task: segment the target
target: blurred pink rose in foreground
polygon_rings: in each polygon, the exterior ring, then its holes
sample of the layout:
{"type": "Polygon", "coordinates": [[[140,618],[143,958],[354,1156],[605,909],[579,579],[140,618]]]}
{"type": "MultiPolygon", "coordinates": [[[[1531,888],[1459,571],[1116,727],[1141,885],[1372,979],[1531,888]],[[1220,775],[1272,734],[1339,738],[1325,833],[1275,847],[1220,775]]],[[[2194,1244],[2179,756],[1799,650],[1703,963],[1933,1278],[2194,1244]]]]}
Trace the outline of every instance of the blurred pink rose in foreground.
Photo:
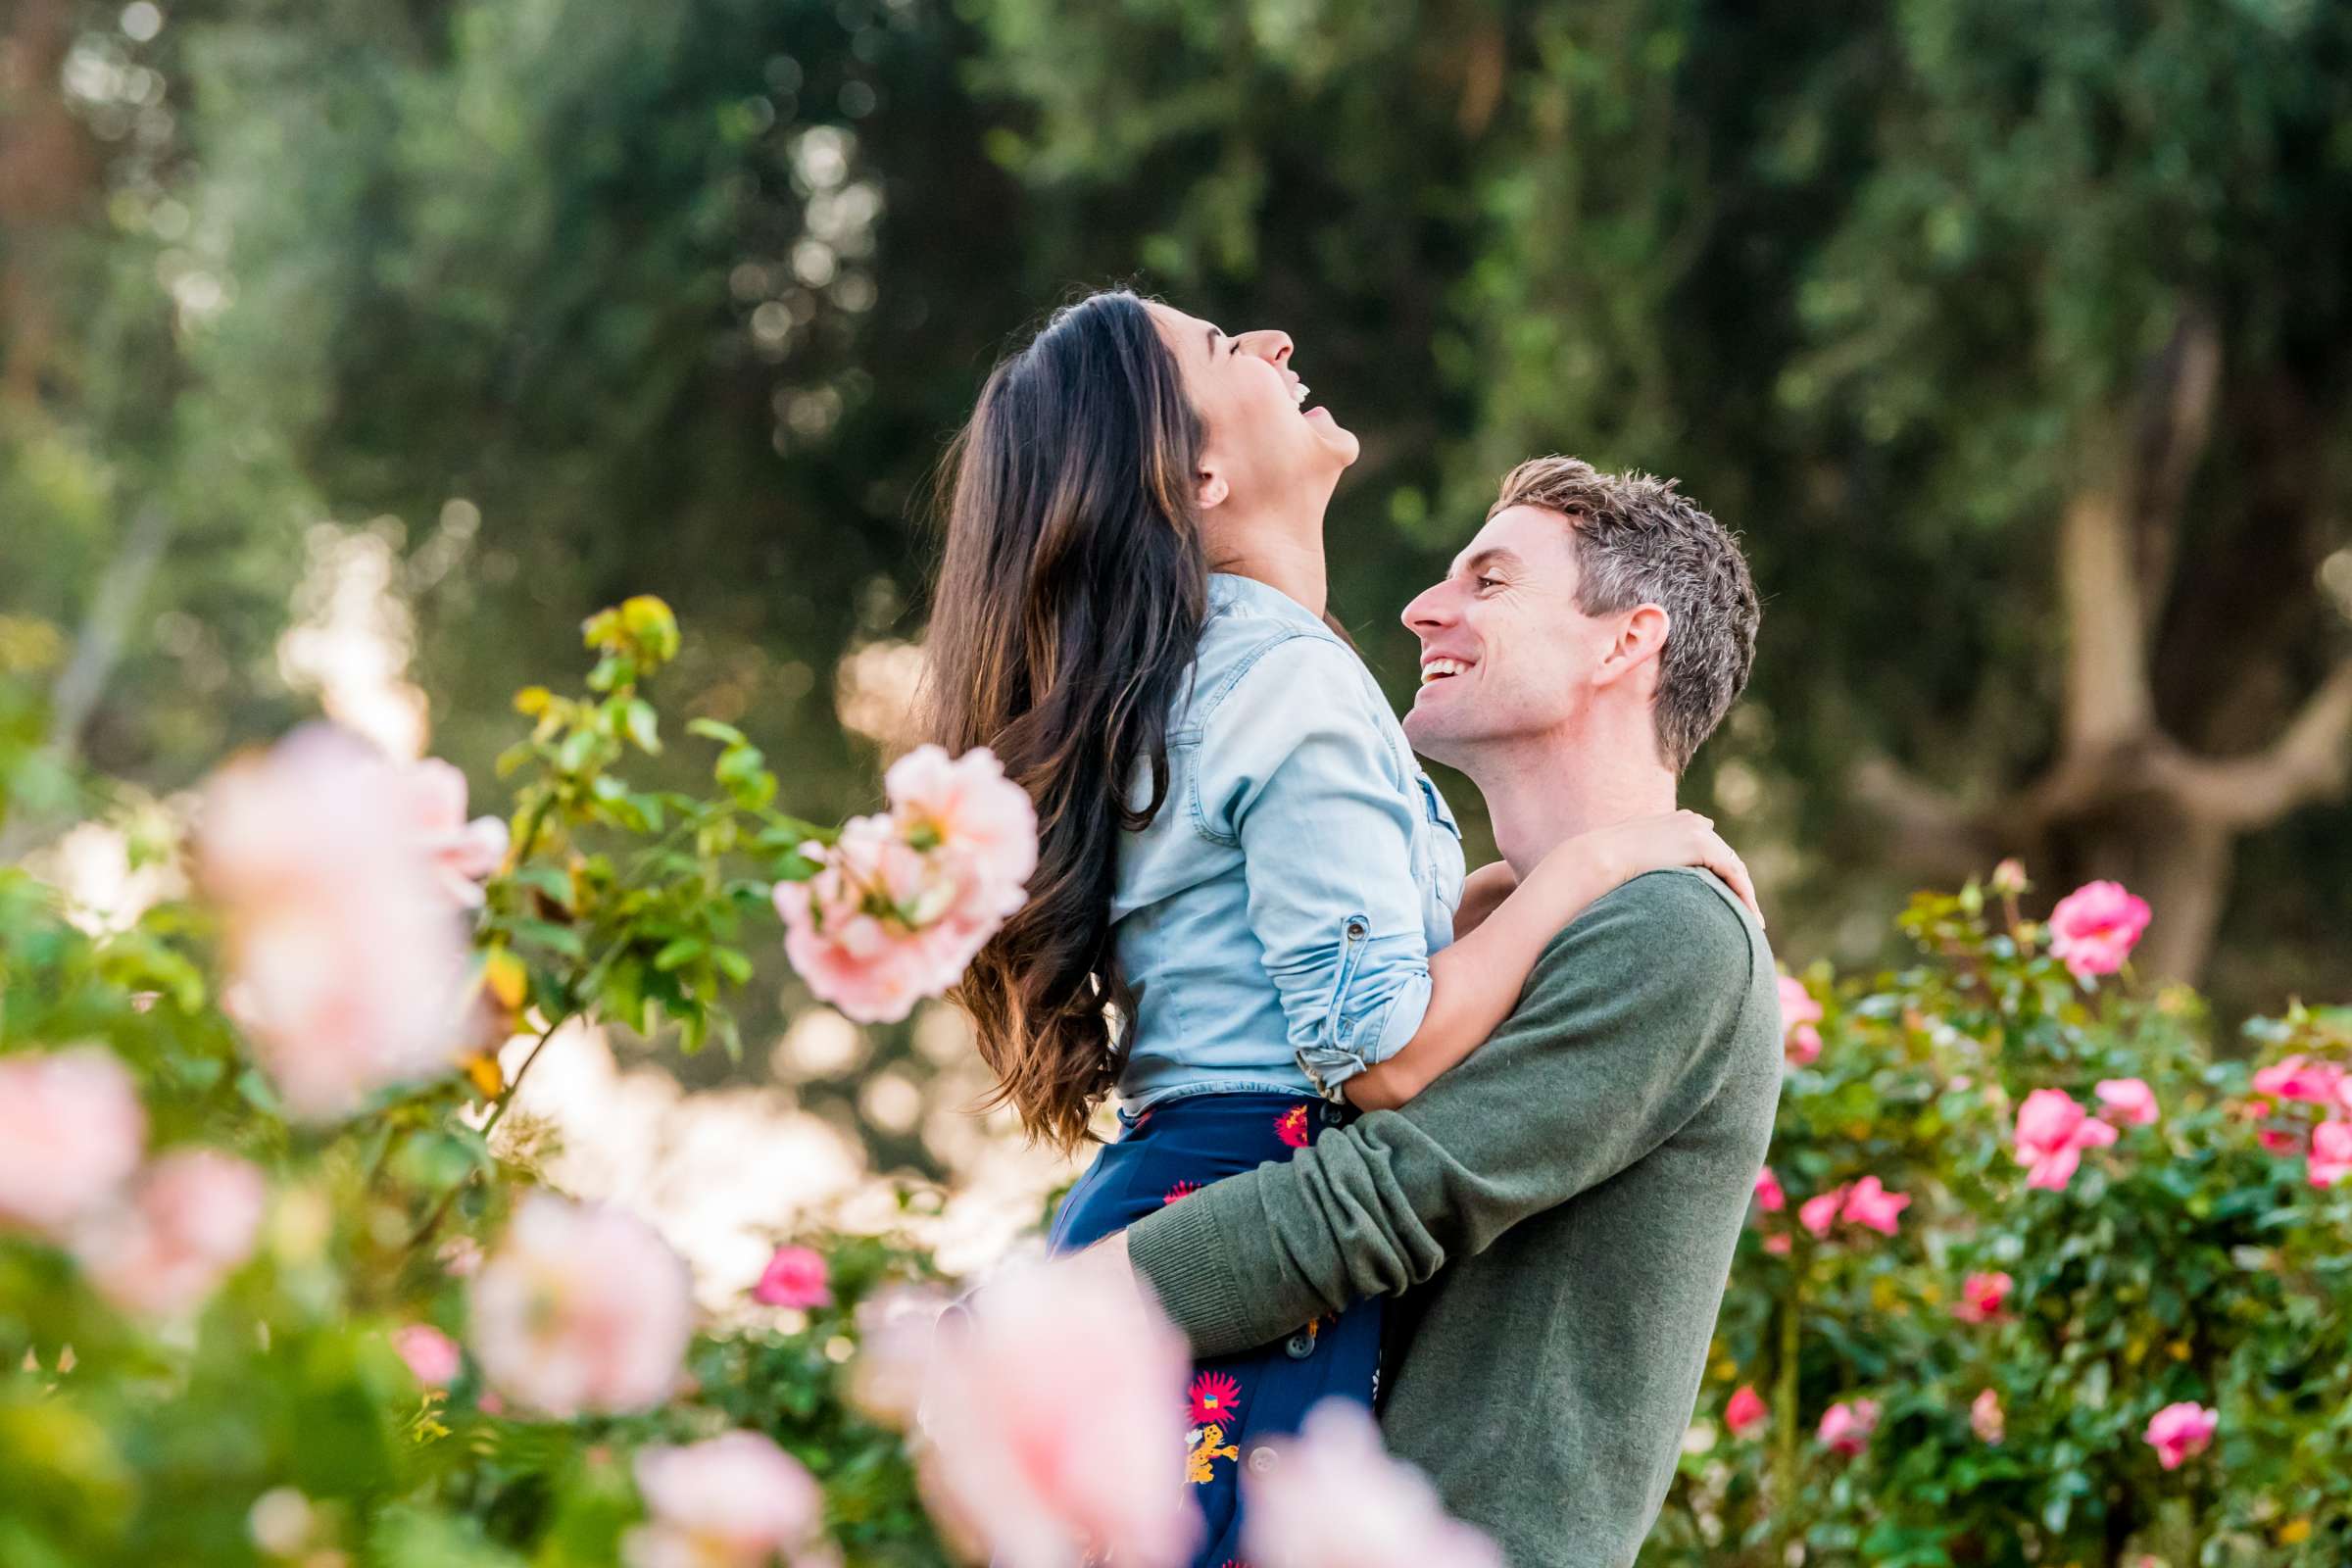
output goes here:
{"type": "Polygon", "coordinates": [[[1847,1194],[1847,1189],[1842,1186],[1807,1200],[1798,1209],[1799,1224],[1818,1240],[1828,1236],[1847,1194]]]}
{"type": "Polygon", "coordinates": [[[434,1327],[424,1324],[410,1324],[394,1331],[390,1337],[394,1348],[418,1382],[429,1388],[444,1388],[456,1380],[462,1369],[462,1350],[456,1342],[434,1327]]]}
{"type": "Polygon", "coordinates": [[[1784,1029],[1786,1057],[1794,1065],[1808,1066],[1818,1059],[1823,1046],[1817,1027],[1824,1009],[1800,981],[1784,973],[1777,978],[1784,1029]]]}
{"type": "Polygon", "coordinates": [[[578,1203],[542,1191],[529,1197],[516,1211],[504,1240],[469,1284],[469,1343],[487,1381],[516,1406],[561,1419],[583,1413],[627,1413],[660,1405],[677,1389],[693,1322],[689,1274],[683,1261],[650,1226],[625,1211],[606,1204],[578,1203]]]}
{"type": "Polygon", "coordinates": [[[781,1247],[774,1253],[751,1293],[758,1301],[773,1306],[804,1309],[830,1305],[833,1298],[828,1284],[828,1268],[823,1255],[807,1247],[781,1247]]]}
{"type": "Polygon", "coordinates": [[[2094,1097],[2101,1102],[2101,1116],[2120,1126],[2150,1125],[2159,1120],[2159,1106],[2150,1085],[2138,1078],[2100,1080],[2094,1087],[2094,1097]]]}
{"type": "Polygon", "coordinates": [[[510,832],[504,818],[488,815],[466,820],[467,784],[463,772],[445,760],[425,758],[401,771],[410,807],[408,824],[434,870],[439,885],[452,902],[466,908],[480,907],[485,901],[479,883],[498,869],[509,847],[510,832]]]}
{"type": "Polygon", "coordinates": [[[1172,1568],[1188,1559],[1200,1524],[1185,1481],[1188,1354],[1183,1341],[1127,1280],[1075,1262],[1013,1265],[939,1322],[920,1396],[923,1479],[934,1512],[1005,1568],[1065,1568],[1086,1558],[1107,1557],[1129,1568],[1172,1568]]]}
{"type": "Polygon", "coordinates": [[[831,1560],[819,1547],[823,1498],[818,1485],[807,1468],[762,1434],[737,1429],[706,1441],[682,1446],[652,1446],[637,1452],[633,1468],[652,1522],[629,1531],[622,1541],[622,1558],[629,1568],[763,1568],[780,1557],[795,1565],[831,1560]]]}
{"type": "Polygon", "coordinates": [[[415,815],[411,789],[396,766],[357,736],[316,723],[294,732],[266,754],[235,759],[216,773],[207,788],[197,837],[203,885],[226,916],[232,984],[222,998],[295,1119],[318,1122],[347,1116],[378,1089],[433,1078],[454,1069],[466,1045],[460,1027],[467,996],[466,936],[428,850],[409,827],[415,815]]]}
{"type": "Polygon", "coordinates": [[[1358,1404],[1332,1397],[1309,1409],[1296,1438],[1272,1437],[1265,1446],[1277,1456],[1269,1468],[1247,1467],[1242,1478],[1245,1498],[1244,1550],[1255,1568],[1503,1568],[1501,1551],[1479,1531],[1447,1514],[1434,1488],[1419,1470],[1387,1454],[1372,1416],[1358,1404]]]}
{"type": "Polygon", "coordinates": [[[2313,1131],[2307,1176],[2313,1187],[2331,1187],[2352,1172],[2352,1123],[2336,1120],[2320,1123],[2313,1131]]]}
{"type": "Polygon", "coordinates": [[[936,1288],[894,1283],[861,1298],[855,1311],[859,1353],[851,1368],[850,1399],[859,1409],[876,1420],[904,1429],[913,1421],[946,1298],[936,1288]]]}
{"type": "Polygon", "coordinates": [[[1912,1200],[1909,1196],[1887,1192],[1876,1176],[1865,1176],[1853,1185],[1842,1205],[1839,1217],[1886,1236],[1892,1236],[1897,1233],[1899,1215],[1912,1200]]]}
{"type": "Polygon", "coordinates": [[[1787,1201],[1786,1193],[1774,1172],[1767,1166],[1762,1169],[1756,1179],[1754,1190],[1755,1199],[1758,1208],[1764,1212],[1780,1212],[1785,1209],[1787,1201]]]}
{"type": "Polygon", "coordinates": [[[1744,1438],[1762,1426],[1769,1419],[1769,1410],[1765,1402],[1752,1386],[1743,1385],[1735,1392],[1727,1402],[1724,1417],[1726,1427],[1735,1438],[1744,1438]]]}
{"type": "Polygon", "coordinates": [[[2203,1451],[2209,1444],[2218,1424],[2218,1412],[2192,1402],[2184,1401],[2166,1406],[2152,1417],[2144,1434],[2145,1440],[2156,1449],[2159,1463],[2166,1470],[2176,1469],[2187,1459],[2203,1451]]]}
{"type": "Polygon", "coordinates": [[[2119,970],[2148,925],[2152,914],[2147,904],[2114,881],[2095,881],[2079,888],[2058,903],[2048,919],[2052,954],[2081,981],[2119,970]]]}
{"type": "Polygon", "coordinates": [[[1035,813],[1025,790],[1004,777],[994,753],[979,747],[953,761],[936,746],[923,746],[902,759],[885,775],[893,811],[850,820],[831,849],[811,844],[803,853],[823,866],[809,881],[777,883],[773,898],[787,928],[787,956],[814,993],[859,1022],[890,1022],[904,1018],[916,1001],[953,986],[981,947],[1022,904],[1036,863],[1035,813]]]}
{"type": "Polygon", "coordinates": [[[74,1253],[99,1293],[122,1310],[158,1317],[175,1316],[198,1307],[252,1253],[267,1204],[267,1183],[259,1168],[245,1160],[208,1149],[181,1149],[158,1157],[140,1177],[128,1201],[94,1220],[74,1240],[74,1253]]]}
{"type": "Polygon", "coordinates": [[[1818,1430],[1818,1439],[1834,1451],[1849,1455],[1858,1455],[1864,1451],[1879,1419],[1879,1406],[1874,1399],[1858,1399],[1850,1402],[1841,1401],[1834,1404],[1825,1412],[1818,1430]]]}
{"type": "Polygon", "coordinates": [[[1989,1445],[1999,1445],[2005,1438],[2005,1416],[1997,1392],[1987,1387],[1978,1395],[1971,1406],[1971,1425],[1976,1437],[1989,1445]]]}
{"type": "Polygon", "coordinates": [[[2079,1167],[2082,1150],[2112,1145],[2118,1136],[2113,1126],[2090,1117],[2082,1105],[2061,1090],[2042,1089],[2032,1092],[2019,1108],[2015,1125],[2013,1157],[2030,1168],[2028,1186],[2049,1190],[2064,1190],[2079,1167]]]}
{"type": "Polygon", "coordinates": [[[1979,1324],[1992,1321],[2000,1315],[2013,1283],[2011,1276],[2005,1272],[1969,1273],[1964,1282],[1960,1299],[1954,1306],[1954,1315],[1966,1322],[1979,1324]]]}
{"type": "Polygon", "coordinates": [[[29,1053],[0,1057],[0,1229],[24,1229],[61,1241],[71,1223],[112,1200],[137,1167],[146,1135],[146,1117],[130,1074],[119,1058],[99,1047],[79,1047],[56,1053],[29,1053]]]}

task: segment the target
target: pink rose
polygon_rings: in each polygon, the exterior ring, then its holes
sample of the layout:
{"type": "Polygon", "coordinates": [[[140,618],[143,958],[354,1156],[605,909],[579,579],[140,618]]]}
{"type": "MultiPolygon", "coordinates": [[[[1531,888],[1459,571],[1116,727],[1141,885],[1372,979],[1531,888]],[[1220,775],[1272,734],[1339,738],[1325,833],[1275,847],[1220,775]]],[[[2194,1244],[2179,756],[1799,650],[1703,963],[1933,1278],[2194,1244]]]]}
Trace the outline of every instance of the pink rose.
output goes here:
{"type": "Polygon", "coordinates": [[[2050,915],[2051,951],[2080,981],[2119,970],[2151,919],[2149,905],[2113,881],[2095,881],[2082,886],[2060,901],[2050,915]]]}
{"type": "Polygon", "coordinates": [[[1802,982],[1788,975],[1778,975],[1778,992],[1785,1031],[1799,1024],[1816,1023],[1824,1016],[1824,1009],[1802,982]]]}
{"type": "Polygon", "coordinates": [[[1765,1252],[1774,1255],[1788,1255],[1792,1250],[1792,1238],[1785,1231],[1766,1236],[1762,1244],[1765,1252]]]}
{"type": "Polygon", "coordinates": [[[893,816],[911,843],[929,842],[968,859],[995,914],[1002,917],[1017,910],[1025,900],[1025,885],[1037,864],[1036,815],[1027,792],[1005,778],[1000,761],[988,747],[975,748],[953,761],[940,746],[925,744],[901,757],[884,775],[893,816]]]}
{"type": "Polygon", "coordinates": [[[2279,1101],[2331,1103],[2339,1101],[2346,1087],[2343,1070],[2332,1063],[2310,1060],[2298,1054],[2255,1072],[2251,1083],[2256,1092],[2273,1096],[2279,1101]]]}
{"type": "Polygon", "coordinates": [[[1760,1171],[1754,1186],[1755,1200],[1760,1211],[1769,1213],[1780,1212],[1785,1209],[1787,1201],[1785,1191],[1774,1172],[1767,1166],[1760,1171]]]}
{"type": "Polygon", "coordinates": [[[267,1183],[258,1166],[213,1150],[188,1148],[159,1156],[141,1176],[129,1202],[86,1224],[72,1244],[76,1257],[98,1292],[121,1309],[152,1317],[174,1317],[198,1308],[254,1249],[267,1203],[267,1183]]]}
{"type": "Polygon", "coordinates": [[[941,1322],[924,1369],[920,1409],[926,1494],[953,1527],[1004,1568],[1044,1568],[1098,1556],[1142,1568],[1172,1568],[1187,1561],[1198,1541],[1200,1518],[1184,1482],[1187,1450],[1201,1446],[1205,1428],[1187,1441],[1189,1356],[1183,1340],[1127,1280],[1071,1259],[1054,1264],[1014,1264],[941,1322]]]}
{"type": "Polygon", "coordinates": [[[98,1047],[79,1047],[66,1051],[0,1055],[0,1230],[21,1229],[60,1241],[74,1222],[110,1201],[137,1167],[146,1134],[146,1116],[130,1074],[118,1057],[98,1047]]]}
{"type": "Polygon", "coordinates": [[[429,1388],[444,1388],[456,1380],[462,1369],[462,1352],[456,1342],[430,1325],[410,1324],[394,1331],[390,1338],[395,1348],[417,1381],[429,1388]]]}
{"type": "Polygon", "coordinates": [[[2028,1186],[2062,1191],[2079,1167],[2082,1150],[2112,1145],[2118,1136],[2113,1126],[2089,1117],[2083,1107],[2061,1090],[2043,1089],[2032,1092],[2018,1109],[2013,1153],[2018,1162],[2030,1167],[2028,1186]]]}
{"type": "Polygon", "coordinates": [[[619,1414],[652,1408],[672,1396],[694,1324],[689,1276],[684,1262],[652,1228],[624,1210],[599,1203],[577,1203],[543,1191],[528,1197],[515,1212],[503,1242],[469,1284],[469,1342],[486,1380],[515,1405],[563,1420],[584,1412],[619,1414]]]}
{"type": "Polygon", "coordinates": [[[652,1521],[624,1535],[621,1557],[632,1568],[764,1568],[778,1557],[814,1563],[819,1557],[797,1555],[818,1544],[824,1496],[808,1470],[764,1435],[736,1429],[710,1440],[681,1446],[653,1446],[640,1450],[634,1460],[635,1475],[652,1521]]]}
{"type": "Polygon", "coordinates": [[[2283,1154],[2298,1152],[2303,1149],[2303,1141],[2300,1135],[2291,1131],[2265,1127],[2256,1135],[2262,1148],[2271,1152],[2283,1154]]]}
{"type": "Polygon", "coordinates": [[[433,867],[439,885],[452,902],[465,908],[479,908],[485,901],[479,883],[499,869],[509,847],[509,828],[504,818],[488,815],[466,820],[467,783],[462,771],[440,759],[426,759],[406,766],[401,775],[411,809],[407,825],[433,867]]]}
{"type": "Polygon", "coordinates": [[[2218,1424],[2218,1412],[2192,1402],[2184,1401],[2166,1406],[2152,1417],[2144,1435],[2146,1441],[2156,1449],[2160,1465],[2168,1471],[2179,1468],[2186,1459],[2202,1452],[2209,1444],[2218,1424]]]}
{"type": "Polygon", "coordinates": [[[1818,1440],[1834,1451],[1851,1456],[1862,1454],[1879,1419],[1879,1406],[1874,1399],[1858,1399],[1853,1401],[1834,1403],[1825,1413],[1818,1429],[1818,1440]]]}
{"type": "Polygon", "coordinates": [[[1822,1043],[1816,1026],[1824,1014],[1823,1008],[1800,981],[1783,973],[1778,978],[1778,990],[1784,1027],[1785,1053],[1789,1062],[1800,1067],[1812,1064],[1821,1054],[1822,1043]]]}
{"type": "Polygon", "coordinates": [[[775,1251],[752,1293],[756,1300],[773,1306],[804,1309],[830,1305],[833,1299],[828,1284],[828,1266],[823,1256],[808,1247],[781,1247],[775,1251]]]}
{"type": "Polygon", "coordinates": [[[1725,1425],[1734,1437],[1743,1439],[1766,1423],[1769,1418],[1769,1408],[1752,1386],[1743,1385],[1735,1392],[1727,1402],[1724,1415],[1725,1425]]]}
{"type": "Polygon", "coordinates": [[[1996,896],[2013,897],[2028,890],[2030,885],[2023,862],[2015,858],[2006,858],[1997,863],[1989,879],[1989,888],[1996,896]]]}
{"type": "Polygon", "coordinates": [[[2313,1187],[2331,1187],[2352,1171],[2352,1124],[2338,1119],[2320,1123],[2313,1131],[2307,1177],[2313,1187]]]}
{"type": "Polygon", "coordinates": [[[1809,1200],[1798,1208],[1799,1223],[1809,1233],[1819,1240],[1827,1237],[1847,1195],[1847,1189],[1842,1186],[1809,1200]]]}
{"type": "Polygon", "coordinates": [[[1993,1389],[1987,1387],[1978,1395],[1971,1407],[1971,1426],[1976,1436],[1986,1445],[1999,1445],[2005,1437],[2005,1416],[1999,1396],[1993,1389]]]}
{"type": "Polygon", "coordinates": [[[1970,1273],[1964,1281],[1961,1299],[1954,1305],[1954,1314],[1965,1322],[1982,1324],[1999,1318],[2013,1283],[2011,1276],[2004,1272],[1970,1273]]]}
{"type": "Polygon", "coordinates": [[[300,728],[265,755],[243,757],[220,768],[207,785],[200,815],[198,853],[204,887],[224,914],[232,982],[222,997],[293,1117],[310,1122],[345,1118],[379,1090],[452,1072],[466,1047],[463,1032],[468,961],[463,922],[452,909],[430,851],[408,826],[416,814],[412,791],[398,769],[367,743],[329,725],[300,728]]]}
{"type": "Polygon", "coordinates": [[[1417,1469],[1387,1454],[1372,1417],[1359,1405],[1332,1397],[1307,1412],[1298,1437],[1268,1440],[1275,1461],[1261,1472],[1253,1463],[1241,1476],[1248,1511],[1244,1525],[1244,1546],[1250,1560],[1292,1568],[1504,1568],[1501,1551],[1478,1530],[1448,1515],[1433,1487],[1417,1469]]]}
{"type": "Polygon", "coordinates": [[[2138,1078],[2100,1080],[2094,1087],[2094,1096],[2101,1103],[2101,1114],[2116,1125],[2151,1125],[2159,1119],[2159,1107],[2152,1090],[2146,1082],[2138,1078]]]}
{"type": "Polygon", "coordinates": [[[773,898],[787,927],[786,956],[817,995],[860,1022],[903,1019],[919,998],[939,994],[956,981],[975,955],[1024,901],[1036,855],[1034,810],[1024,790],[1005,778],[994,756],[983,747],[951,763],[937,747],[923,747],[900,760],[887,777],[895,808],[891,815],[857,817],[845,825],[834,847],[803,847],[822,867],[809,881],[778,883],[773,898]]]}
{"type": "Polygon", "coordinates": [[[1910,1196],[1886,1192],[1877,1176],[1866,1176],[1856,1183],[1848,1193],[1840,1212],[1840,1218],[1887,1236],[1896,1234],[1899,1214],[1912,1200],[1910,1196]]]}

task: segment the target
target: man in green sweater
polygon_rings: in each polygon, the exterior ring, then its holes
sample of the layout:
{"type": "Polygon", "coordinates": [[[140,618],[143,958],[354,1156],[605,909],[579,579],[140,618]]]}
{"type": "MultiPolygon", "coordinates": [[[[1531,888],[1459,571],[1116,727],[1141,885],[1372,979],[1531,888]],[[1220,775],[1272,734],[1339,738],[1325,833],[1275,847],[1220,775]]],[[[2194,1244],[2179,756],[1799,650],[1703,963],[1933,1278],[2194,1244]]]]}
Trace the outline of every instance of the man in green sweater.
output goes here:
{"type": "MultiPolygon", "coordinates": [[[[1783,1062],[1775,968],[1759,925],[1722,883],[1698,870],[1640,876],[1596,902],[1550,943],[1504,1026],[1405,1104],[1328,1131],[1293,1160],[1211,1185],[1089,1251],[1093,1267],[1131,1265],[1202,1356],[1262,1345],[1359,1296],[1393,1294],[1380,1417],[1392,1449],[1429,1473],[1450,1510],[1492,1534],[1515,1568],[1609,1568],[1632,1563],[1663,1501],[1690,1420],[1729,1268],[1772,1127],[1783,1062]]],[[[1502,858],[1520,875],[1568,836],[1674,808],[1676,778],[1745,684],[1759,609],[1732,536],[1670,484],[1553,457],[1522,465],[1447,577],[1404,612],[1423,644],[1424,683],[1404,726],[1419,752],[1461,768],[1486,795],[1502,858]]],[[[1244,1463],[1262,1472],[1279,1456],[1253,1447],[1244,1463]]]]}

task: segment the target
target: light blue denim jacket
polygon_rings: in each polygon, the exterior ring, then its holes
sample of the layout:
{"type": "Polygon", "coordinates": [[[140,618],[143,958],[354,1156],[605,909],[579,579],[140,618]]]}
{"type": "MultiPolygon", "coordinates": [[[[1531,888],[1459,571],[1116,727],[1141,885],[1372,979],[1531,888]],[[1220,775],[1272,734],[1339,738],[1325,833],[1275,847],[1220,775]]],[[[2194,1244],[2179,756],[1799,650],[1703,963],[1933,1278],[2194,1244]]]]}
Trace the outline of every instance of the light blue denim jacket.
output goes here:
{"type": "MultiPolygon", "coordinates": [[[[1418,1030],[1430,999],[1429,956],[1448,944],[1465,875],[1459,829],[1434,784],[1417,764],[1388,701],[1355,653],[1298,601],[1255,580],[1219,572],[1209,579],[1209,606],[1190,682],[1173,704],[1168,734],[1169,793],[1151,824],[1121,837],[1112,910],[1118,961],[1134,998],[1118,1093],[1130,1112],[1197,1092],[1278,1090],[1341,1099],[1344,1081],[1395,1053],[1418,1030]]],[[[1133,784],[1132,803],[1140,808],[1151,797],[1148,771],[1133,784]]]]}

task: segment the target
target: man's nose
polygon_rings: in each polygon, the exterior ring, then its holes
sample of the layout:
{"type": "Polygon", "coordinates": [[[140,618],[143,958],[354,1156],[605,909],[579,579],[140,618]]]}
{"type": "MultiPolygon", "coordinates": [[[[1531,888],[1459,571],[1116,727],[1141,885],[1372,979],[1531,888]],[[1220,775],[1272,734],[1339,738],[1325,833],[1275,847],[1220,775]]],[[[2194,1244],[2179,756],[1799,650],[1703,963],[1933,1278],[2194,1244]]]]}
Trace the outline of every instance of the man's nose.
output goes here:
{"type": "Polygon", "coordinates": [[[1242,352],[1263,358],[1277,366],[1283,366],[1292,355],[1294,344],[1285,332],[1273,329],[1259,329],[1243,333],[1238,340],[1242,352]]]}
{"type": "Polygon", "coordinates": [[[1443,627],[1446,620],[1446,584],[1440,583],[1425,590],[1405,607],[1401,616],[1404,625],[1417,634],[1426,635],[1443,627]]]}

